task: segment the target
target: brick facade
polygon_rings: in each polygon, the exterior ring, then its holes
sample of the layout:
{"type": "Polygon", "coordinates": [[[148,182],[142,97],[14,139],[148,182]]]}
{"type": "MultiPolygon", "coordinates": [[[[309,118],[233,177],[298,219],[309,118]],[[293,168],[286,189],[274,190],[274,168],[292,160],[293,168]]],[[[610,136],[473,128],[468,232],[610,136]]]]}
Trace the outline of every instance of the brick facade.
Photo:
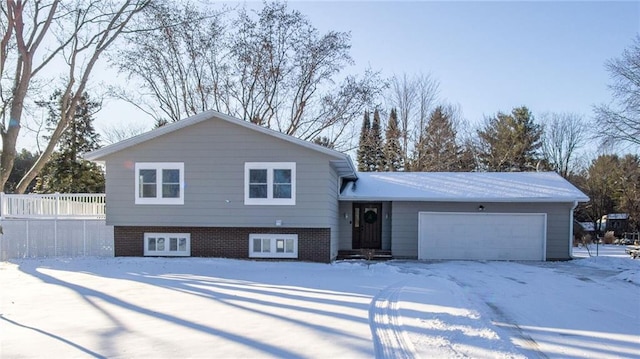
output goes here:
{"type": "Polygon", "coordinates": [[[114,226],[114,235],[115,256],[144,256],[144,233],[190,233],[191,243],[191,257],[215,257],[249,259],[249,234],[253,233],[276,234],[298,234],[298,256],[297,260],[304,261],[323,262],[327,263],[331,261],[330,254],[330,245],[331,241],[329,228],[237,228],[215,227],[168,227],[146,226],[114,226]]]}

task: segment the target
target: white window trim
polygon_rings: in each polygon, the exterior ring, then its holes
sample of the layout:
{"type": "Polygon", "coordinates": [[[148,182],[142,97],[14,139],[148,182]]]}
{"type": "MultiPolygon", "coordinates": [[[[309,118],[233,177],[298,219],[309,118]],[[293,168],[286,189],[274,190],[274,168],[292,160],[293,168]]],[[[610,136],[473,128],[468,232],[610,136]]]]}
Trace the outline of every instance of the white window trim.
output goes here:
{"type": "Polygon", "coordinates": [[[191,256],[190,245],[190,233],[144,233],[144,256],[191,256]],[[169,238],[186,238],[186,251],[169,251],[169,238]],[[156,250],[152,251],[148,249],[149,238],[164,238],[165,242],[165,249],[161,251],[156,250]]]}
{"type": "Polygon", "coordinates": [[[245,196],[244,201],[245,205],[296,205],[296,162],[245,162],[244,187],[244,192],[245,196]],[[291,170],[291,198],[273,198],[273,173],[275,169],[287,169],[291,170]],[[250,180],[249,171],[253,169],[267,169],[267,198],[249,198],[249,182],[250,180]]]}
{"type": "Polygon", "coordinates": [[[249,258],[298,258],[298,234],[249,234],[249,258]],[[276,251],[276,240],[286,240],[289,239],[293,239],[293,252],[291,253],[284,252],[278,253],[276,251]],[[270,252],[254,252],[254,239],[270,239],[270,252]]]}
{"type": "Polygon", "coordinates": [[[184,177],[184,163],[180,162],[140,162],[135,164],[135,188],[134,192],[135,200],[135,204],[140,204],[144,205],[149,204],[176,205],[184,205],[184,190],[185,186],[184,177]],[[180,173],[180,196],[176,198],[162,198],[162,169],[177,169],[180,173]],[[156,198],[146,198],[140,197],[140,181],[139,170],[149,169],[156,170],[156,198]]]}

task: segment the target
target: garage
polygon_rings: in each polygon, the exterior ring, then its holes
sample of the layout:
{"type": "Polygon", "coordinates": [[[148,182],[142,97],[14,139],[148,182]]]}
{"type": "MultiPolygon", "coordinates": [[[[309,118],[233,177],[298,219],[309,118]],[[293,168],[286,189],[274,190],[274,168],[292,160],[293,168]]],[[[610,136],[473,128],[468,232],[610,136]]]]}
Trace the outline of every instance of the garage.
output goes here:
{"type": "Polygon", "coordinates": [[[418,258],[423,260],[438,259],[465,260],[527,260],[544,261],[546,248],[546,213],[471,213],[449,212],[419,212],[418,231],[418,258]]]}

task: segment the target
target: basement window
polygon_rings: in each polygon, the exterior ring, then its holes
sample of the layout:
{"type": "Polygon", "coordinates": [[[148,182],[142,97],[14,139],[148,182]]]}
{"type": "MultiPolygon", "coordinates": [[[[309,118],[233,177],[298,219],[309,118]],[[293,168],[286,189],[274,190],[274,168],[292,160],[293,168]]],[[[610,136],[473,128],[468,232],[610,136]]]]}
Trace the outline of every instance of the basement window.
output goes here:
{"type": "Polygon", "coordinates": [[[298,258],[298,234],[249,234],[249,257],[254,258],[298,258]]]}
{"type": "Polygon", "coordinates": [[[190,256],[190,233],[144,233],[144,256],[190,256]]]}

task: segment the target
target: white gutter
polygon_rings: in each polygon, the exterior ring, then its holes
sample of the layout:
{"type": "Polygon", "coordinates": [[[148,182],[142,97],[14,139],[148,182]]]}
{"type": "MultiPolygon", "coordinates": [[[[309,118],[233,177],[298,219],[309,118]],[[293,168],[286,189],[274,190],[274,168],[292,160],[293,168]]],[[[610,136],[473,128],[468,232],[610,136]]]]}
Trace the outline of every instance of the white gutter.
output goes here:
{"type": "Polygon", "coordinates": [[[478,202],[501,203],[509,203],[513,202],[520,203],[565,203],[570,202],[577,203],[575,197],[568,198],[552,197],[404,197],[382,196],[362,196],[360,197],[345,195],[339,197],[339,200],[344,201],[388,201],[411,202],[440,202],[471,203],[478,202]]]}
{"type": "Polygon", "coordinates": [[[574,213],[575,207],[576,209],[578,205],[578,201],[574,201],[574,203],[570,211],[570,216],[569,237],[569,250],[570,258],[573,259],[573,249],[572,251],[573,245],[573,235],[574,217],[574,213]]]}

